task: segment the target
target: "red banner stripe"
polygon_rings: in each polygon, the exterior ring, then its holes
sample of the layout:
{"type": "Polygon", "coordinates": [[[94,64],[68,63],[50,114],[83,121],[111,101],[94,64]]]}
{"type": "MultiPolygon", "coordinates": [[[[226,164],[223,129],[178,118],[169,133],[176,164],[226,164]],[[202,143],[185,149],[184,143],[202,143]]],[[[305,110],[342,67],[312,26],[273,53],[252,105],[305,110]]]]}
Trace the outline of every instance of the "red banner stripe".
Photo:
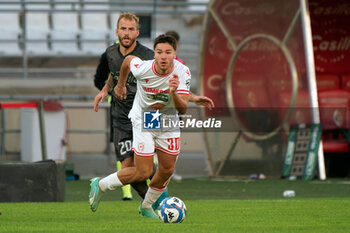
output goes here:
{"type": "Polygon", "coordinates": [[[38,103],[34,102],[30,102],[26,103],[4,103],[0,104],[0,108],[4,109],[7,108],[36,108],[38,107],[38,103]]]}

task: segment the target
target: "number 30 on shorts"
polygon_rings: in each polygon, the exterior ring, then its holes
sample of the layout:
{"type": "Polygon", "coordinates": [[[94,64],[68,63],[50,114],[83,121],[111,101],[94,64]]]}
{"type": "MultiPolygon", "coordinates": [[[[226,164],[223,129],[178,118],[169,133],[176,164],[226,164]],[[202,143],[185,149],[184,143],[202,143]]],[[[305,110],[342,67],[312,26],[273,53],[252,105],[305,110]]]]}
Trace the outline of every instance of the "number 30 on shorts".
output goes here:
{"type": "Polygon", "coordinates": [[[178,137],[176,138],[168,138],[167,140],[169,144],[168,146],[168,150],[179,150],[180,144],[180,138],[178,137]]]}

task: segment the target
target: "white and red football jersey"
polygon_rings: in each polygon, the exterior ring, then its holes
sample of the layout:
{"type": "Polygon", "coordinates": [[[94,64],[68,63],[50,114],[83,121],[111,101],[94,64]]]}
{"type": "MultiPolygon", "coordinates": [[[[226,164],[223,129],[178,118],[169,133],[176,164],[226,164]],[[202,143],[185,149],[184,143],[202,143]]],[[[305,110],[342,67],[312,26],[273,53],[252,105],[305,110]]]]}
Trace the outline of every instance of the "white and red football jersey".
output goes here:
{"type": "Polygon", "coordinates": [[[177,111],[169,92],[169,79],[175,74],[177,74],[179,78],[179,85],[177,89],[177,94],[189,95],[191,75],[189,68],[178,61],[174,59],[172,71],[165,75],[157,73],[155,67],[155,59],[144,61],[137,57],[134,57],[130,63],[130,70],[136,79],[137,81],[137,90],[132,109],[129,114],[129,118],[133,121],[137,121],[142,119],[143,111],[153,111],[159,109],[159,113],[177,116],[177,111]]]}

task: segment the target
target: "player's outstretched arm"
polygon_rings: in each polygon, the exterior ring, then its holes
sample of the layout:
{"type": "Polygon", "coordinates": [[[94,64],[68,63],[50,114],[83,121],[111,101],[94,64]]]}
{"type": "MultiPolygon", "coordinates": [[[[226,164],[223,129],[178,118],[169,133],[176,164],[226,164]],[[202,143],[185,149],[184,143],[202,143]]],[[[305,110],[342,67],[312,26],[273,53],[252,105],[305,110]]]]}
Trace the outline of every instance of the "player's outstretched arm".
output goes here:
{"type": "Polygon", "coordinates": [[[126,85],[127,77],[130,71],[130,63],[131,61],[135,56],[130,55],[126,57],[123,62],[120,69],[120,74],[117,85],[115,86],[114,91],[118,99],[122,100],[126,99],[127,94],[126,91],[126,85]]]}
{"type": "Polygon", "coordinates": [[[201,106],[203,106],[209,108],[210,110],[215,107],[214,103],[212,99],[206,96],[198,96],[191,92],[190,93],[190,97],[189,101],[201,106]]]}
{"type": "Polygon", "coordinates": [[[179,80],[178,75],[174,74],[172,78],[169,79],[169,88],[170,94],[173,99],[175,107],[179,113],[179,114],[183,114],[186,113],[188,105],[189,97],[190,99],[189,95],[179,95],[176,91],[179,85],[179,80]]]}
{"type": "Polygon", "coordinates": [[[98,106],[101,101],[101,104],[108,95],[108,93],[111,87],[113,87],[113,79],[111,75],[110,74],[106,82],[106,83],[100,92],[95,96],[94,103],[94,109],[97,113],[98,111],[98,106]]]}

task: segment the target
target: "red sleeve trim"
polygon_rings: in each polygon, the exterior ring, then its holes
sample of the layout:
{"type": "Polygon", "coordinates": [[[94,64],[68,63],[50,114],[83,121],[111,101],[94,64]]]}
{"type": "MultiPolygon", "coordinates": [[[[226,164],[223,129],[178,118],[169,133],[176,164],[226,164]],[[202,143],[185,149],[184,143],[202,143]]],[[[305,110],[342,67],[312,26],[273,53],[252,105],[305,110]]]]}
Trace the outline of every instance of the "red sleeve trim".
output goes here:
{"type": "Polygon", "coordinates": [[[180,89],[178,90],[177,91],[178,94],[189,95],[189,90],[180,89]]]}

